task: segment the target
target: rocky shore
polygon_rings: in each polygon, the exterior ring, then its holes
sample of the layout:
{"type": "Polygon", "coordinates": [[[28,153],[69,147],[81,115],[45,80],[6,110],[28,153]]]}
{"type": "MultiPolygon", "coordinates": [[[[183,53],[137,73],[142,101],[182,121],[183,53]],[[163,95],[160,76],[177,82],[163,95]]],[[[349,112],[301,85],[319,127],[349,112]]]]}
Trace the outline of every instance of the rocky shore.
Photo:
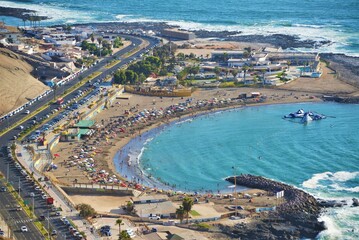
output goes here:
{"type": "MultiPolygon", "coordinates": [[[[240,238],[246,239],[250,236],[250,239],[288,239],[315,238],[324,228],[324,223],[317,220],[320,214],[321,208],[315,198],[309,194],[301,190],[286,184],[274,181],[263,177],[246,174],[244,174],[236,177],[236,184],[247,187],[265,190],[274,193],[281,191],[284,191],[285,202],[277,206],[277,211],[273,212],[269,212],[267,217],[259,219],[248,225],[238,224],[233,227],[222,226],[223,231],[240,238]],[[254,227],[257,231],[252,231],[254,227]]],[[[234,183],[234,177],[230,177],[225,180],[234,183]]]]}
{"type": "Polygon", "coordinates": [[[0,7],[0,16],[6,16],[13,17],[25,20],[30,20],[32,15],[36,17],[36,21],[49,19],[49,17],[45,16],[40,16],[36,15],[36,11],[27,9],[18,8],[0,7]]]}

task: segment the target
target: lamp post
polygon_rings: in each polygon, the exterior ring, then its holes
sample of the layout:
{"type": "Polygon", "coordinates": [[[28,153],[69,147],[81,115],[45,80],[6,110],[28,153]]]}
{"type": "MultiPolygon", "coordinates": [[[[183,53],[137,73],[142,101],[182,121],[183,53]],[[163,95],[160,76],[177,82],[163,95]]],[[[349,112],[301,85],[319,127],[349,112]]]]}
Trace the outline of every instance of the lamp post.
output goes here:
{"type": "Polygon", "coordinates": [[[234,172],[234,198],[235,212],[235,216],[237,216],[237,196],[236,181],[236,168],[234,165],[232,168],[234,172]]]}
{"type": "Polygon", "coordinates": [[[35,212],[34,201],[34,197],[35,197],[33,194],[32,199],[32,207],[33,213],[33,217],[35,217],[35,212]]]}

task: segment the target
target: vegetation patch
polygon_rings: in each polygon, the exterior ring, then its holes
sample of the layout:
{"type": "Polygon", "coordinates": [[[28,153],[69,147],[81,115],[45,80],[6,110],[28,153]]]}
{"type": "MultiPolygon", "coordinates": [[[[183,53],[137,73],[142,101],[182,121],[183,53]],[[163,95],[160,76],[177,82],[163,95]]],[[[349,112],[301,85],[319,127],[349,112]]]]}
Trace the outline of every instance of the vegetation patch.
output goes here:
{"type": "Polygon", "coordinates": [[[192,211],[191,209],[190,214],[195,217],[196,216],[201,216],[197,211],[193,210],[192,211]]]}

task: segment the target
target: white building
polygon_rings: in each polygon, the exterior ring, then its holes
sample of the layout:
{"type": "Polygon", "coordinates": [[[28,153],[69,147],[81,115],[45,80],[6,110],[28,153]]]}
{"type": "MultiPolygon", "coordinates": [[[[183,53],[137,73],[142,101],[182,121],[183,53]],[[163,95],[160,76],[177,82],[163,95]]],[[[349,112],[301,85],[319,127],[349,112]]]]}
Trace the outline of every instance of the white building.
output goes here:
{"type": "Polygon", "coordinates": [[[148,218],[151,216],[159,216],[162,218],[175,218],[176,216],[176,208],[173,204],[173,203],[169,201],[164,201],[166,202],[149,203],[135,204],[134,207],[136,214],[140,217],[144,218],[148,218]]]}

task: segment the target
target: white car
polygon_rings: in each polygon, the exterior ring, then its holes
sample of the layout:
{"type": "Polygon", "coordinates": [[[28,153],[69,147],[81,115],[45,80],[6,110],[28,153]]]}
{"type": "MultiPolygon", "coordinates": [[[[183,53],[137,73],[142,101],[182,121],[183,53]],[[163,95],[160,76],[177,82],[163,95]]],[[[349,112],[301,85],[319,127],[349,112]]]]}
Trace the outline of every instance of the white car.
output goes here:
{"type": "Polygon", "coordinates": [[[159,220],[162,218],[160,216],[154,215],[152,216],[150,216],[149,219],[154,220],[159,220]]]}
{"type": "Polygon", "coordinates": [[[31,111],[27,110],[26,109],[25,114],[30,114],[30,112],[31,111]]]}
{"type": "Polygon", "coordinates": [[[33,192],[31,192],[30,195],[30,197],[35,197],[35,193],[33,192]]]}
{"type": "Polygon", "coordinates": [[[28,232],[28,230],[27,226],[21,226],[21,231],[24,232],[28,232]]]}

